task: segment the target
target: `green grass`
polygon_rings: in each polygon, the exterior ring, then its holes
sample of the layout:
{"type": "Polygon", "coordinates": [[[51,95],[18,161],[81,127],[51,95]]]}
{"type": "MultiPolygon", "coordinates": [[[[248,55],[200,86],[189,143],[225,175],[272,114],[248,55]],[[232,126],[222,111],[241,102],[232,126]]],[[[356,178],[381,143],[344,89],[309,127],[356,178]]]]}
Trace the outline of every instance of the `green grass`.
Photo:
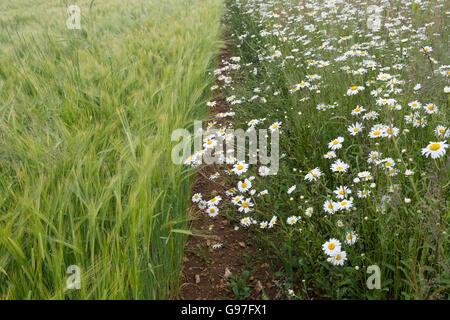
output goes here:
{"type": "MultiPolygon", "coordinates": [[[[243,101],[237,108],[235,126],[246,127],[251,119],[268,119],[256,129],[267,127],[276,121],[282,121],[280,152],[284,153],[277,176],[258,177],[257,166],[244,176],[257,176],[253,184],[257,191],[268,190],[268,195],[252,198],[256,209],[248,215],[260,222],[269,221],[274,214],[279,219],[273,229],[260,229],[258,224],[251,227],[252,233],[286,286],[294,291],[288,295],[301,299],[448,299],[450,283],[448,275],[449,263],[448,221],[449,217],[449,151],[439,159],[426,158],[420,151],[431,142],[447,140],[436,136],[434,130],[439,124],[448,127],[449,94],[444,93],[444,87],[449,85],[448,78],[433,70],[449,63],[448,46],[448,3],[430,1],[408,5],[397,0],[383,10],[383,19],[397,33],[391,34],[383,28],[375,34],[382,45],[369,44],[373,37],[367,35],[365,10],[368,5],[355,1],[346,1],[355,11],[345,13],[344,4],[338,4],[337,13],[324,6],[324,1],[307,1],[308,9],[301,8],[298,1],[281,0],[271,2],[242,0],[238,3],[229,0],[227,17],[234,40],[234,55],[241,57],[242,71],[231,76],[240,80],[228,93],[243,101]],[[341,185],[351,188],[355,206],[352,210],[326,214],[322,207],[326,199],[337,199],[332,191],[341,185]],[[427,126],[417,128],[406,122],[405,117],[411,110],[407,103],[415,100],[438,105],[440,112],[431,116],[420,111],[427,121],[427,126]],[[367,58],[355,56],[339,61],[334,60],[357,43],[379,64],[378,68],[359,75],[343,72],[342,66],[356,71],[367,58]],[[321,247],[330,238],[340,239],[348,259],[343,266],[332,266],[321,247]],[[377,150],[383,154],[381,158],[392,157],[396,163],[397,175],[390,176],[383,167],[367,163],[368,152],[377,150]],[[371,127],[379,122],[399,128],[400,134],[393,138],[372,139],[367,136],[371,127]],[[399,93],[389,92],[381,80],[376,80],[381,67],[391,67],[388,73],[405,82],[399,93]],[[381,290],[369,290],[366,285],[366,268],[374,263],[381,268],[381,290]],[[394,111],[385,106],[378,106],[370,91],[378,88],[401,105],[402,110],[394,111]],[[328,150],[328,143],[340,136],[345,138],[342,149],[336,150],[337,158],[329,160],[322,157],[328,150]],[[358,104],[370,111],[378,111],[379,117],[375,120],[363,120],[350,114],[358,104]],[[351,166],[347,173],[335,174],[329,167],[338,157],[351,166]],[[324,174],[319,181],[309,182],[304,179],[309,170],[320,167],[324,174]],[[369,170],[374,178],[370,183],[353,182],[358,172],[369,170]],[[289,90],[302,81],[318,84],[317,90],[300,89],[292,94],[289,90]],[[365,127],[362,133],[352,137],[346,127],[358,121],[365,127]],[[353,231],[360,237],[354,246],[345,245],[344,240],[348,231],[353,231]],[[366,86],[365,90],[354,96],[346,96],[347,89],[355,85],[366,86]],[[434,50],[430,55],[439,62],[433,65],[423,52],[421,46],[431,46],[434,50]],[[367,199],[359,199],[356,193],[363,188],[371,189],[372,193],[367,199]],[[256,87],[261,89],[258,95],[266,98],[268,102],[250,101],[256,87]],[[323,68],[309,64],[308,60],[327,61],[331,64],[323,68]],[[285,220],[290,216],[298,216],[300,220],[294,225],[288,225],[285,220]],[[315,108],[322,103],[328,105],[335,104],[335,108],[320,111],[315,108]],[[425,38],[417,37],[417,30],[427,25],[425,38]],[[306,217],[305,210],[309,207],[315,208],[312,217],[306,217]],[[321,75],[321,80],[307,80],[306,75],[321,75]],[[275,51],[274,46],[282,53],[278,58],[269,58],[275,51]],[[290,196],[285,192],[294,184],[298,187],[290,196]],[[320,47],[326,40],[332,47],[332,51],[320,47]],[[403,69],[395,71],[392,67],[396,63],[403,63],[403,69]],[[423,85],[418,93],[412,88],[418,83],[423,85]],[[339,41],[340,37],[353,35],[351,40],[339,41]],[[406,169],[414,170],[413,176],[405,176],[406,169]],[[397,184],[399,189],[391,193],[388,188],[397,184]],[[338,220],[342,221],[344,227],[337,227],[338,220]],[[396,24],[396,17],[401,17],[401,22],[396,24]],[[401,30],[405,24],[411,29],[401,30]],[[313,24],[316,30],[307,30],[313,24]],[[368,187],[374,181],[375,187],[368,187]]],[[[232,204],[228,211],[238,222],[243,216],[232,204]]],[[[238,183],[232,179],[233,187],[238,183]]]]}
{"type": "Polygon", "coordinates": [[[170,157],[172,145],[170,135],[174,129],[189,126],[193,120],[205,118],[207,110],[204,103],[208,97],[205,88],[212,82],[207,71],[215,66],[215,58],[220,48],[222,1],[131,0],[71,1],[18,0],[3,1],[0,5],[0,299],[153,299],[177,297],[181,262],[186,234],[186,216],[192,171],[172,163],[170,157]],[[82,30],[67,30],[66,25],[66,8],[73,4],[80,5],[82,30]],[[82,271],[81,290],[66,290],[67,267],[78,264],[82,271]]]}

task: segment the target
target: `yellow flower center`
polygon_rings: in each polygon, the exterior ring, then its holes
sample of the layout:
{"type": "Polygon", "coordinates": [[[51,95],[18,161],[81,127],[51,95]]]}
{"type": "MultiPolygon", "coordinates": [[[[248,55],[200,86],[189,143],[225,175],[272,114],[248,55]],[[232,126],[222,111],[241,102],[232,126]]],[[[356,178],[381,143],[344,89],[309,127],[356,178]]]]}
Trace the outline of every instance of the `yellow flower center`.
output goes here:
{"type": "Polygon", "coordinates": [[[242,183],[242,187],[245,188],[247,187],[247,185],[244,181],[244,183],[242,183]]]}
{"type": "Polygon", "coordinates": [[[245,209],[246,208],[248,207],[248,203],[247,202],[243,202],[242,205],[245,209]]]}
{"type": "Polygon", "coordinates": [[[334,243],[330,243],[328,246],[329,251],[330,250],[333,250],[335,248],[335,244],[334,243]]]}
{"type": "Polygon", "coordinates": [[[336,168],[338,171],[344,170],[342,169],[344,168],[340,166],[336,168]]]}
{"type": "Polygon", "coordinates": [[[436,143],[432,144],[429,148],[431,149],[429,150],[435,151],[439,149],[440,149],[441,146],[439,145],[441,144],[436,143]]]}
{"type": "Polygon", "coordinates": [[[245,167],[243,165],[239,165],[237,168],[239,170],[241,170],[245,167]]]}
{"type": "Polygon", "coordinates": [[[360,87],[356,86],[351,87],[351,91],[352,89],[353,91],[358,89],[360,87]]]}
{"type": "Polygon", "coordinates": [[[378,131],[376,131],[372,134],[376,135],[380,135],[381,133],[381,132],[377,130],[378,131]]]}

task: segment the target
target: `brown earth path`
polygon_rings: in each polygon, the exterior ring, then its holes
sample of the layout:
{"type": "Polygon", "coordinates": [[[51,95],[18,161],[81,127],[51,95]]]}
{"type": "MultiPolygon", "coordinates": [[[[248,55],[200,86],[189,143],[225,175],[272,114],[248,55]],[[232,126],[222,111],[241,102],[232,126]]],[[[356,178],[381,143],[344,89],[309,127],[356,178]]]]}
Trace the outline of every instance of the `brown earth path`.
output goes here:
{"type": "MultiPolygon", "coordinates": [[[[251,255],[252,274],[248,279],[248,285],[251,289],[251,295],[248,299],[276,298],[277,289],[271,273],[268,269],[269,265],[263,261],[254,245],[244,229],[240,228],[236,230],[222,214],[212,218],[203,210],[199,210],[195,203],[191,203],[188,214],[191,219],[190,230],[195,234],[200,234],[208,236],[189,236],[185,248],[185,256],[183,260],[181,285],[180,289],[182,298],[186,300],[237,299],[229,285],[230,274],[237,275],[242,271],[242,267],[246,265],[246,256],[251,255]],[[212,250],[212,246],[217,243],[223,243],[222,247],[212,250]]],[[[226,165],[219,166],[215,164],[199,168],[194,184],[192,194],[201,193],[205,199],[210,199],[217,195],[221,196],[223,200],[228,198],[223,191],[228,189],[221,176],[212,181],[208,178],[212,173],[222,172],[226,165]]],[[[222,93],[218,91],[213,98],[217,103],[210,113],[210,119],[214,119],[218,126],[226,126],[232,121],[227,118],[219,119],[215,118],[216,114],[232,110],[222,93]]],[[[220,51],[217,68],[223,68],[225,62],[230,61],[231,49],[228,44],[220,51]]]]}

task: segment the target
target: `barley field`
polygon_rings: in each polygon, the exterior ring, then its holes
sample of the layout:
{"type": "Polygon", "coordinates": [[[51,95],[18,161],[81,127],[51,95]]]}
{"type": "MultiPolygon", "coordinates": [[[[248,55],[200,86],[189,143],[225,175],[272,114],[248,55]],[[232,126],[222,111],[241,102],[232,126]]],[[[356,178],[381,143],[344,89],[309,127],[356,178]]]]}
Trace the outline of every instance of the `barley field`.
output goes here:
{"type": "Polygon", "coordinates": [[[81,1],[7,0],[0,4],[0,299],[163,299],[177,297],[180,266],[186,234],[186,215],[192,170],[173,164],[170,160],[171,132],[176,128],[189,126],[192,120],[205,118],[207,108],[204,103],[208,97],[206,88],[212,80],[207,71],[215,67],[217,53],[221,45],[221,17],[223,9],[220,1],[133,0],[81,1]],[[66,282],[70,265],[81,269],[81,290],[68,290],[66,282]],[[77,5],[81,13],[81,30],[67,28],[69,5],[77,5]]]}

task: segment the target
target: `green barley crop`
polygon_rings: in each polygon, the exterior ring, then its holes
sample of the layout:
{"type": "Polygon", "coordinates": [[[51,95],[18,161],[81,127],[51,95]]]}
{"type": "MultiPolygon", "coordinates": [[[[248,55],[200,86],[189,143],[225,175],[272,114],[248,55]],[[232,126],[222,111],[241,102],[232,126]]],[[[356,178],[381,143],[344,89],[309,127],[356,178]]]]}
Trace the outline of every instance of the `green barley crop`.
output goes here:
{"type": "Polygon", "coordinates": [[[186,213],[192,170],[175,165],[170,160],[171,132],[206,116],[206,87],[211,81],[207,71],[213,67],[220,44],[222,1],[182,0],[125,0],[79,1],[9,0],[0,2],[0,298],[5,299],[151,299],[176,297],[186,231],[186,213]],[[67,268],[73,264],[81,268],[81,290],[66,290],[67,268]],[[69,30],[66,26],[68,5],[78,5],[81,10],[81,30],[69,30]]]}

